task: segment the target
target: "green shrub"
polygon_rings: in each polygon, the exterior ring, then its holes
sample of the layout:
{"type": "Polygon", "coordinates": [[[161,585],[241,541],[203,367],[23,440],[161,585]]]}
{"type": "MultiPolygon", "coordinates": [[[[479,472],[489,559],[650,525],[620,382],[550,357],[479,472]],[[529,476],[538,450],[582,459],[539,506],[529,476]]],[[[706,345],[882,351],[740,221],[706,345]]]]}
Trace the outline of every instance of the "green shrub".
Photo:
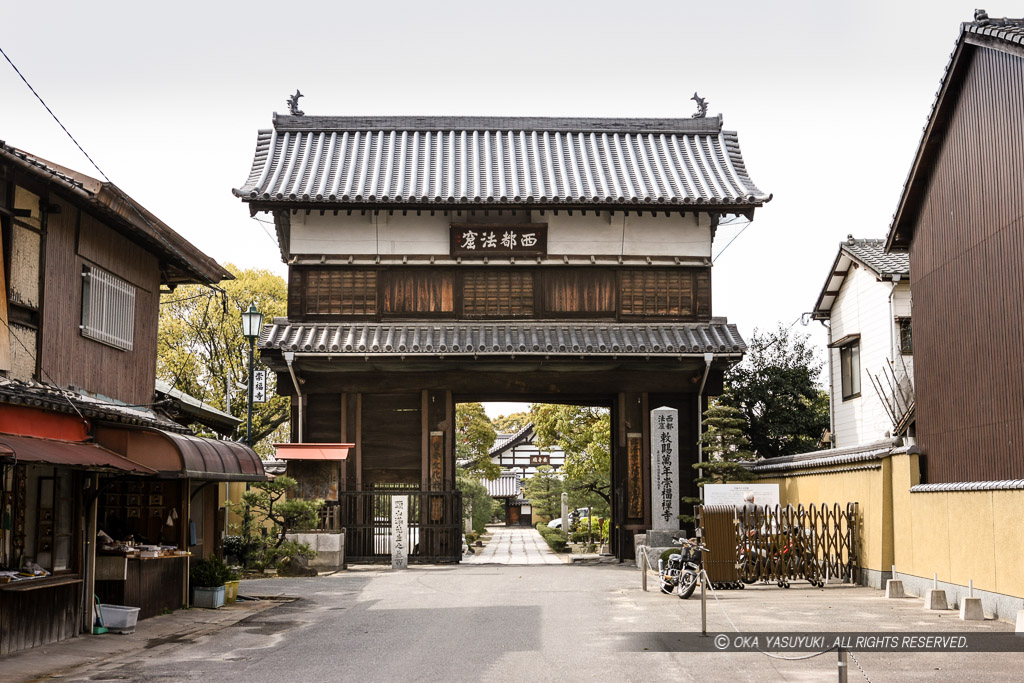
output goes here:
{"type": "Polygon", "coordinates": [[[565,551],[568,539],[565,533],[560,530],[550,528],[545,525],[544,526],[538,525],[538,530],[545,541],[554,552],[560,553],[565,551]]]}
{"type": "Polygon", "coordinates": [[[195,587],[212,588],[222,586],[230,579],[231,571],[221,559],[211,554],[206,558],[193,563],[190,572],[191,583],[195,587]]]}
{"type": "Polygon", "coordinates": [[[588,534],[585,529],[578,531],[574,531],[570,534],[570,538],[573,543],[582,543],[588,540],[588,534]]]}

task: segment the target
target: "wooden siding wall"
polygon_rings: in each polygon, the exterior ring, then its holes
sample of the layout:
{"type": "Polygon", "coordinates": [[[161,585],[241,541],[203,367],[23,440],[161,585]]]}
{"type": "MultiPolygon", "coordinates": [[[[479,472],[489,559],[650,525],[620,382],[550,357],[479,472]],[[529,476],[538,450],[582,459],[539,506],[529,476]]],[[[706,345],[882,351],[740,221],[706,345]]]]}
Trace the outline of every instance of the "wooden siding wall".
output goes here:
{"type": "Polygon", "coordinates": [[[711,275],[708,267],[665,268],[516,268],[510,267],[445,269],[440,267],[383,268],[292,267],[289,274],[289,318],[293,320],[355,317],[363,319],[398,318],[550,318],[635,319],[654,318],[685,321],[706,321],[711,317],[711,275]]]}
{"type": "Polygon", "coordinates": [[[366,394],[362,395],[361,428],[362,486],[384,483],[421,484],[422,450],[421,394],[417,392],[404,394],[366,394]]]}
{"type": "Polygon", "coordinates": [[[61,209],[48,215],[45,244],[45,276],[41,317],[41,366],[52,380],[62,386],[74,385],[82,389],[131,404],[146,404],[152,401],[156,359],[159,277],[159,264],[154,256],[110,229],[88,214],[55,197],[49,199],[61,209]],[[80,333],[82,294],[82,271],[84,264],[97,266],[137,286],[133,351],[123,351],[83,337],[80,333]]]}
{"type": "Polygon", "coordinates": [[[1024,479],[1024,359],[1020,351],[1024,322],[1024,64],[1022,58],[976,47],[942,144],[919,215],[911,252],[918,441],[925,455],[925,481],[932,482],[1024,479]]]}

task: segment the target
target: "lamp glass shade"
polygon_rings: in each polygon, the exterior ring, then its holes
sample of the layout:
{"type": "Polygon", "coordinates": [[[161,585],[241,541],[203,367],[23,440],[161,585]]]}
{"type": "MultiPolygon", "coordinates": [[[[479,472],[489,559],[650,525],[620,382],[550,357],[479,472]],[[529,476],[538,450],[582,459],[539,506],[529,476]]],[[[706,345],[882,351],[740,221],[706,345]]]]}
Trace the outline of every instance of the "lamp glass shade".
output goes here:
{"type": "Polygon", "coordinates": [[[263,315],[256,309],[255,304],[251,304],[248,310],[241,314],[243,336],[247,338],[257,338],[261,332],[263,315]]]}

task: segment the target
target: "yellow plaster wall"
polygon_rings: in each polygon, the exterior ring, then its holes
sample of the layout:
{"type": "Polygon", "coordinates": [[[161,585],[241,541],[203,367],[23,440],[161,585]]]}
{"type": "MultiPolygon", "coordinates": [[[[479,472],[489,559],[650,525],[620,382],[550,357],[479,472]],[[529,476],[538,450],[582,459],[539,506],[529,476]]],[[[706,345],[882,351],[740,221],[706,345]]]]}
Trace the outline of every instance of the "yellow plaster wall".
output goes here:
{"type": "Polygon", "coordinates": [[[980,590],[1024,598],[1024,562],[1020,559],[1024,546],[1024,490],[1002,491],[910,492],[910,488],[920,482],[919,455],[901,454],[880,460],[880,468],[829,474],[797,471],[801,476],[785,476],[760,479],[759,483],[778,483],[780,487],[780,504],[787,505],[858,502],[861,518],[859,555],[861,567],[887,573],[895,563],[897,573],[930,579],[936,572],[940,581],[965,586],[971,581],[980,590]]]}
{"type": "Polygon", "coordinates": [[[892,457],[894,472],[893,493],[895,510],[903,519],[897,524],[894,536],[897,572],[928,578],[936,572],[940,581],[966,586],[971,579],[977,589],[1024,598],[1024,563],[1020,558],[1024,542],[1024,490],[928,492],[910,493],[909,486],[920,482],[917,456],[900,455],[892,457]]]}

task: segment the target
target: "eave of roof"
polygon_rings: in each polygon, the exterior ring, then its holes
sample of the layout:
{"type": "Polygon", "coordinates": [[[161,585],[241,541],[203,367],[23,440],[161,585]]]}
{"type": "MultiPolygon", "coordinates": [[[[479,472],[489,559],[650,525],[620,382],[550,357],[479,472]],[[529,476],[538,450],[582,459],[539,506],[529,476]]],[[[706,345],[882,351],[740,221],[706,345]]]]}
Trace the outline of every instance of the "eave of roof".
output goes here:
{"type": "MultiPolygon", "coordinates": [[[[886,250],[908,249],[913,238],[914,224],[917,212],[934,168],[933,159],[941,148],[950,109],[955,105],[949,94],[955,84],[961,81],[970,61],[964,57],[964,53],[971,53],[979,47],[995,49],[1024,58],[1024,19],[988,19],[986,15],[982,20],[962,23],[955,47],[945,68],[913,161],[904,184],[886,241],[886,250]]],[[[975,17],[985,13],[979,9],[975,17]]]]}
{"type": "Polygon", "coordinates": [[[532,438],[534,426],[532,422],[526,425],[514,433],[501,440],[496,442],[489,451],[489,456],[493,456],[525,442],[529,442],[532,438]]]}
{"type": "Polygon", "coordinates": [[[112,221],[113,225],[147,245],[148,249],[162,256],[161,261],[174,267],[178,271],[164,273],[169,284],[205,283],[212,284],[234,277],[213,259],[199,250],[113,183],[104,182],[11,146],[0,140],[0,159],[5,159],[54,188],[69,201],[81,207],[88,207],[112,221]]]}
{"type": "Polygon", "coordinates": [[[275,116],[273,130],[260,130],[249,179],[233,192],[255,211],[283,207],[297,208],[490,206],[651,207],[748,213],[772,198],[758,189],[747,173],[735,132],[722,130],[720,117],[697,119],[600,119],[473,117],[331,117],[275,116]]]}
{"type": "Polygon", "coordinates": [[[849,269],[854,262],[871,271],[880,279],[901,279],[910,277],[909,257],[906,253],[885,254],[883,258],[868,258],[862,247],[872,249],[877,246],[880,252],[884,250],[884,239],[855,239],[851,236],[848,240],[841,242],[838,253],[812,311],[812,315],[815,320],[828,320],[839,291],[848,276],[849,269]]]}
{"type": "Polygon", "coordinates": [[[896,442],[892,439],[885,439],[874,442],[840,449],[826,449],[821,451],[764,459],[745,465],[749,470],[761,474],[855,463],[881,459],[891,454],[896,442]]]}
{"type": "Polygon", "coordinates": [[[278,318],[263,329],[259,342],[260,349],[342,357],[348,354],[356,357],[493,356],[550,356],[661,357],[678,358],[712,353],[722,356],[742,357],[747,348],[735,325],[717,317],[706,323],[653,323],[510,321],[368,322],[295,323],[278,318]]]}
{"type": "Polygon", "coordinates": [[[179,411],[195,418],[196,422],[226,432],[232,431],[242,422],[241,418],[237,418],[214,407],[186,393],[174,388],[170,385],[160,380],[156,380],[155,389],[158,396],[162,395],[171,400],[179,411]]]}

